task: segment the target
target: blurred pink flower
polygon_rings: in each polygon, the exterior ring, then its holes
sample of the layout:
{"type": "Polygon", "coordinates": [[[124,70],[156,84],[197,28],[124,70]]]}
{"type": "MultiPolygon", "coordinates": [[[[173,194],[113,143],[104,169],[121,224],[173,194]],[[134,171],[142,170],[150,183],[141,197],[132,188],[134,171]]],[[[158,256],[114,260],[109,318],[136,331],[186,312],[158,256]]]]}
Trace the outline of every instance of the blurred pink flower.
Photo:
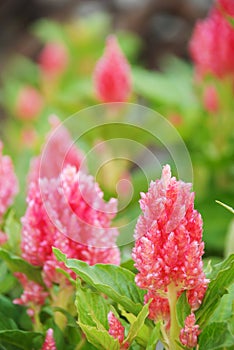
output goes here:
{"type": "Polygon", "coordinates": [[[27,121],[34,120],[37,118],[41,111],[43,107],[43,99],[41,95],[34,87],[30,86],[24,86],[19,92],[16,103],[15,108],[15,112],[17,117],[22,120],[27,121]]]}
{"type": "Polygon", "coordinates": [[[0,232],[0,246],[7,242],[8,238],[6,234],[7,233],[5,233],[1,231],[0,232]]]}
{"type": "Polygon", "coordinates": [[[45,341],[41,350],[55,350],[57,349],[56,346],[53,334],[53,329],[51,328],[47,330],[45,341]]]}
{"type": "Polygon", "coordinates": [[[125,328],[115,316],[112,312],[109,312],[108,317],[109,329],[109,333],[113,338],[118,339],[118,340],[120,344],[120,349],[122,350],[130,348],[128,343],[123,344],[124,340],[124,338],[125,328]]]}
{"type": "Polygon", "coordinates": [[[52,245],[58,248],[70,258],[80,259],[92,265],[98,263],[108,263],[119,264],[120,260],[119,248],[115,247],[118,233],[117,229],[110,227],[112,218],[117,214],[116,200],[112,199],[107,203],[103,200],[103,194],[97,184],[92,177],[77,171],[75,167],[67,166],[58,178],[50,179],[45,178],[40,180],[40,187],[36,182],[32,182],[30,186],[27,200],[28,204],[27,210],[25,215],[22,219],[23,226],[22,237],[22,257],[34,265],[42,266],[44,271],[45,281],[48,285],[52,282],[59,282],[60,275],[56,273],[56,267],[63,267],[63,264],[57,262],[52,252],[52,245]]]}
{"type": "Polygon", "coordinates": [[[123,102],[127,101],[130,94],[132,86],[130,65],[128,64],[127,60],[124,55],[119,46],[117,40],[115,36],[111,36],[107,39],[106,48],[104,54],[99,60],[96,65],[94,73],[94,86],[97,97],[101,102],[123,102]]]}
{"type": "Polygon", "coordinates": [[[217,2],[220,7],[222,11],[226,12],[227,15],[234,17],[234,2],[231,0],[217,0],[217,2]]]}
{"type": "MultiPolygon", "coordinates": [[[[26,275],[22,273],[15,273],[15,275],[21,284],[24,290],[22,296],[21,294],[20,298],[14,299],[14,304],[24,305],[29,307],[32,308],[32,305],[43,305],[48,295],[48,294],[41,285],[40,285],[33,281],[28,279],[26,275]]],[[[33,309],[29,309],[29,313],[33,318],[34,312],[33,314],[33,309]]]]}
{"type": "Polygon", "coordinates": [[[216,89],[215,86],[211,85],[207,86],[206,85],[203,96],[203,101],[205,109],[209,112],[212,113],[218,112],[219,108],[219,97],[216,89]]]}
{"type": "Polygon", "coordinates": [[[2,153],[3,145],[1,141],[0,142],[0,221],[1,221],[4,214],[8,208],[13,202],[14,197],[15,197],[18,192],[18,181],[15,174],[13,164],[11,158],[8,156],[3,156],[2,153]]]}
{"type": "Polygon", "coordinates": [[[39,64],[44,75],[49,76],[49,77],[58,75],[64,72],[68,64],[69,59],[67,50],[64,45],[60,43],[52,42],[46,44],[41,53],[39,59],[39,64]]]}
{"type": "Polygon", "coordinates": [[[57,116],[52,115],[50,118],[51,129],[47,136],[45,144],[42,151],[41,155],[32,159],[29,172],[28,179],[29,183],[36,181],[37,182],[39,178],[57,178],[61,172],[63,168],[69,164],[74,166],[78,170],[80,167],[83,159],[83,155],[81,151],[76,147],[68,131],[61,123],[57,116]]]}
{"type": "Polygon", "coordinates": [[[192,58],[193,58],[198,75],[212,74],[220,78],[227,76],[233,76],[234,72],[234,29],[225,16],[220,10],[214,7],[207,18],[197,23],[190,43],[190,50],[192,58]]]}
{"type": "Polygon", "coordinates": [[[204,248],[204,244],[202,241],[202,220],[200,215],[194,208],[194,193],[190,193],[191,185],[175,179],[175,177],[171,177],[170,167],[167,164],[163,169],[161,179],[151,183],[148,193],[142,193],[140,203],[143,213],[139,218],[136,226],[135,235],[136,242],[133,251],[133,258],[135,265],[139,272],[136,277],[136,282],[139,287],[148,291],[145,301],[153,297],[153,301],[150,306],[150,317],[157,320],[160,314],[164,320],[168,319],[169,306],[168,301],[169,286],[173,286],[178,298],[182,291],[187,291],[188,300],[193,311],[197,309],[201,303],[206,290],[208,281],[205,277],[203,270],[202,256],[204,248]]]}
{"type": "Polygon", "coordinates": [[[185,326],[180,332],[180,340],[183,345],[189,348],[194,348],[197,344],[197,338],[198,336],[201,332],[198,325],[195,325],[196,319],[195,321],[195,316],[192,312],[185,320],[185,326]]]}

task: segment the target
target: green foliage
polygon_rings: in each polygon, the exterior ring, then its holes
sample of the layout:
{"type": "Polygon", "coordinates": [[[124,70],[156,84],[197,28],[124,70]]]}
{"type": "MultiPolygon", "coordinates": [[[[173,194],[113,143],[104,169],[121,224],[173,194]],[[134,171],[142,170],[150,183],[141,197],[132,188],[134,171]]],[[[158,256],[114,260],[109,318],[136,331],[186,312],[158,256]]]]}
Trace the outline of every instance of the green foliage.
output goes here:
{"type": "Polygon", "coordinates": [[[136,315],[140,312],[142,307],[143,301],[144,291],[143,291],[137,287],[134,281],[134,274],[128,270],[125,269],[119,266],[113,265],[98,264],[91,266],[84,262],[79,260],[73,259],[67,259],[65,255],[60,252],[57,248],[53,248],[54,254],[58,260],[64,262],[67,267],[73,271],[88,284],[93,287],[100,292],[108,296],[114,301],[121,304],[126,310],[136,315]]]}
{"type": "Polygon", "coordinates": [[[186,292],[183,292],[179,298],[176,305],[177,320],[180,327],[183,328],[184,326],[184,322],[186,318],[191,312],[191,308],[189,304],[187,299],[186,292]]]}

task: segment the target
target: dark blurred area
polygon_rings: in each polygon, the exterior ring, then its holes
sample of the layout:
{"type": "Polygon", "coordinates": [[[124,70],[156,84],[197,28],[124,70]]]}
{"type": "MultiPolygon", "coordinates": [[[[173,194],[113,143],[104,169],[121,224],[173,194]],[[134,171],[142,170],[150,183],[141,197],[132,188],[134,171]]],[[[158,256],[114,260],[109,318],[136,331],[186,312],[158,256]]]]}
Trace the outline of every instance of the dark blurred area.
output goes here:
{"type": "Polygon", "coordinates": [[[33,58],[37,53],[40,47],[40,43],[31,35],[29,29],[31,24],[40,18],[45,17],[65,21],[70,18],[87,16],[91,13],[98,11],[110,13],[113,23],[113,28],[120,28],[129,30],[138,34],[142,38],[143,44],[139,59],[140,63],[151,69],[158,67],[158,63],[163,56],[168,53],[174,54],[182,58],[188,59],[187,46],[194,24],[197,19],[205,17],[213,0],[104,0],[8,0],[0,2],[0,69],[4,69],[4,65],[8,60],[9,56],[15,53],[19,53],[27,55],[33,58]]]}

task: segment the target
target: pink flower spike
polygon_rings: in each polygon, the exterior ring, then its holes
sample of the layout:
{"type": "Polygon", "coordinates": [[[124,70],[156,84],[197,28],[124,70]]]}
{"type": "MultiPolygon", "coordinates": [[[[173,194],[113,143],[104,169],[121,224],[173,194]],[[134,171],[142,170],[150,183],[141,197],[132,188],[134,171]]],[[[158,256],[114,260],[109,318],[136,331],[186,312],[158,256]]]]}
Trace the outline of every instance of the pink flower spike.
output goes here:
{"type": "Polygon", "coordinates": [[[130,67],[125,57],[118,44],[117,40],[115,36],[109,36],[106,43],[106,48],[104,54],[97,63],[95,68],[94,75],[94,86],[97,97],[101,102],[123,102],[127,101],[130,94],[132,86],[131,75],[130,67]]]}
{"type": "Polygon", "coordinates": [[[41,53],[39,59],[39,64],[41,68],[43,73],[48,76],[51,77],[58,75],[64,72],[68,64],[69,59],[67,50],[66,50],[65,46],[60,43],[56,43],[53,42],[46,44],[41,53]]]}
{"type": "Polygon", "coordinates": [[[124,334],[125,330],[124,327],[111,311],[108,314],[109,332],[109,333],[113,338],[118,339],[119,342],[121,346],[121,350],[127,349],[129,348],[129,344],[127,343],[123,344],[124,340],[124,334]]]}
{"type": "Polygon", "coordinates": [[[202,220],[200,215],[194,208],[194,193],[191,193],[191,185],[181,181],[177,181],[175,177],[171,177],[170,165],[166,165],[163,169],[161,179],[151,183],[148,192],[142,195],[140,205],[143,213],[138,220],[135,231],[135,237],[136,241],[132,255],[135,265],[139,272],[136,276],[136,283],[139,287],[148,291],[145,297],[145,302],[152,298],[153,300],[150,306],[150,317],[156,319],[160,318],[167,322],[169,321],[169,303],[168,305],[169,292],[168,288],[172,285],[174,290],[178,297],[182,291],[187,291],[188,300],[192,309],[195,310],[201,303],[206,290],[208,281],[203,271],[202,257],[204,248],[204,244],[202,241],[202,220]]]}
{"type": "Polygon", "coordinates": [[[24,121],[36,120],[41,111],[43,106],[43,101],[42,97],[38,91],[34,88],[30,86],[24,86],[20,91],[17,98],[15,109],[16,116],[20,119],[24,121]]]}
{"type": "Polygon", "coordinates": [[[51,328],[47,330],[45,341],[41,350],[55,350],[57,349],[56,346],[53,334],[53,329],[51,328]]]}
{"type": "Polygon", "coordinates": [[[185,322],[185,326],[180,332],[180,340],[183,345],[189,348],[194,348],[197,344],[197,338],[198,336],[201,332],[198,325],[195,325],[196,319],[195,320],[195,316],[192,312],[186,319],[185,322]]]}
{"type": "Polygon", "coordinates": [[[217,4],[220,6],[221,10],[225,12],[228,15],[234,17],[234,2],[231,0],[217,0],[217,4]]]}
{"type": "Polygon", "coordinates": [[[11,158],[8,156],[3,156],[2,153],[3,145],[1,141],[0,142],[0,221],[1,221],[4,214],[8,208],[13,202],[14,197],[15,197],[18,192],[18,181],[15,174],[13,164],[11,158]]]}

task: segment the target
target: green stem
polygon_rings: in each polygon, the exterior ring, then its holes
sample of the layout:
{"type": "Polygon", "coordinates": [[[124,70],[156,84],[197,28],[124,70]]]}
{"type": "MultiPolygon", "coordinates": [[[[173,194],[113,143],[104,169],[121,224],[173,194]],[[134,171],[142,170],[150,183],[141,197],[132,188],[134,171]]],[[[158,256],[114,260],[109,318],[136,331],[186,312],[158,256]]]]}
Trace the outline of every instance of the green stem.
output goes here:
{"type": "Polygon", "coordinates": [[[169,344],[170,342],[169,349],[171,350],[175,350],[180,349],[176,341],[179,341],[179,338],[180,328],[178,324],[176,313],[177,292],[176,288],[173,282],[168,287],[168,296],[170,311],[170,329],[169,344]]]}

